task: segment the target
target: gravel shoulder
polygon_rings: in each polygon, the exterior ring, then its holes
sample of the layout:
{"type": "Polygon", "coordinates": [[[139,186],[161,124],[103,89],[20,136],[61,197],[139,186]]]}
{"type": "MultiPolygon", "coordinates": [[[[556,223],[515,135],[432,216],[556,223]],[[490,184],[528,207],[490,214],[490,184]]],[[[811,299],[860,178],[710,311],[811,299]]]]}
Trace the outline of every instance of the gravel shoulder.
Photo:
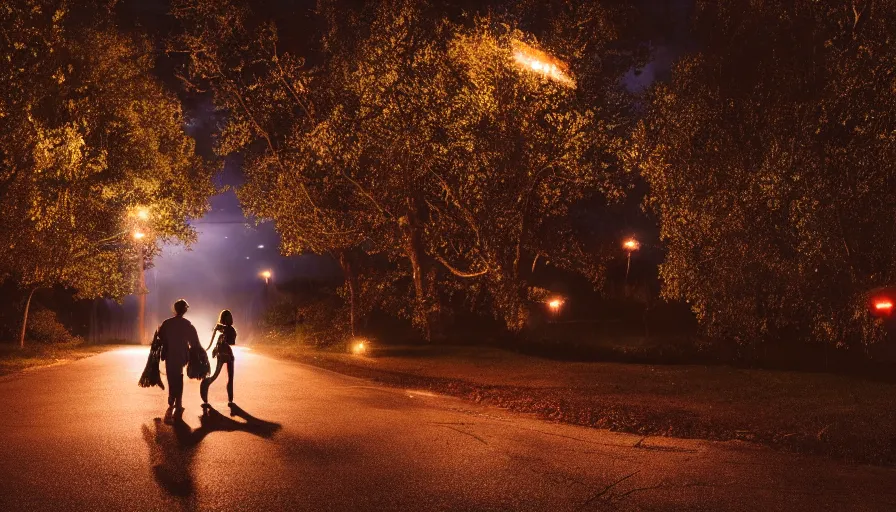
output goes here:
{"type": "Polygon", "coordinates": [[[855,462],[888,465],[896,465],[896,385],[829,374],[742,369],[724,366],[565,362],[532,357],[494,348],[462,346],[374,346],[364,356],[286,345],[255,345],[260,352],[399,387],[424,389],[516,411],[536,414],[548,420],[645,435],[716,440],[740,439],[797,452],[820,454],[855,462]]]}

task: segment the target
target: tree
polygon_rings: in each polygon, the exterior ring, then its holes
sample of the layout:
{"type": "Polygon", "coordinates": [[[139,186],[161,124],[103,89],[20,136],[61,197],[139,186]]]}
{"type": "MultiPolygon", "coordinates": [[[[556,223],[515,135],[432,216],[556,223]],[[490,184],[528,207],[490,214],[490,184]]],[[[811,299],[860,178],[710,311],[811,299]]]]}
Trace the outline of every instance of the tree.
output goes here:
{"type": "MultiPolygon", "coordinates": [[[[593,66],[595,47],[581,46],[585,33],[564,26],[546,31],[572,51],[587,87],[576,90],[546,82],[515,67],[512,53],[516,42],[538,43],[519,30],[486,18],[454,19],[433,4],[417,0],[394,0],[347,7],[342,3],[322,1],[317,8],[324,33],[314,67],[307,67],[294,41],[291,47],[280,42],[276,24],[249,10],[244,3],[181,1],[175,11],[187,28],[178,45],[190,55],[190,79],[198,89],[207,85],[229,117],[219,141],[219,153],[244,153],[246,182],[238,194],[250,213],[275,222],[286,255],[307,251],[334,255],[343,266],[353,313],[361,288],[356,272],[365,256],[382,255],[409,277],[414,306],[412,319],[428,339],[440,336],[445,314],[443,306],[448,294],[486,291],[495,314],[515,331],[525,322],[526,286],[523,267],[533,268],[541,256],[567,268],[584,269],[599,281],[602,260],[596,257],[592,266],[569,224],[569,208],[595,192],[614,199],[622,194],[615,154],[624,123],[617,107],[589,108],[588,98],[619,96],[619,77],[627,68],[617,63],[599,70],[593,66]]],[[[582,16],[590,24],[606,13],[591,2],[574,12],[560,11],[566,17],[582,16]]],[[[614,34],[608,30],[596,40],[602,45],[614,34]]],[[[522,14],[508,12],[507,19],[517,23],[522,14]]],[[[390,271],[389,283],[399,282],[390,271]]]]}
{"type": "Polygon", "coordinates": [[[896,4],[890,1],[820,2],[698,2],[693,33],[700,50],[676,63],[671,82],[654,88],[648,114],[636,133],[629,156],[651,185],[649,204],[657,212],[669,254],[661,269],[665,296],[688,301],[709,333],[744,343],[808,339],[849,347],[875,342],[882,334],[879,324],[868,316],[867,291],[896,280],[896,196],[892,192],[896,177],[894,164],[896,113],[892,74],[896,58],[890,39],[896,25],[896,4]]]}
{"type": "MultiPolygon", "coordinates": [[[[513,25],[482,17],[475,19],[472,28],[454,36],[449,53],[465,79],[453,108],[466,113],[450,126],[450,137],[456,141],[452,168],[436,181],[443,186],[441,216],[432,229],[444,231],[432,240],[442,245],[431,250],[466,260],[480,270],[499,319],[512,331],[519,331],[526,323],[530,278],[540,257],[560,268],[582,273],[597,283],[602,279],[607,255],[588,252],[572,225],[571,212],[577,204],[596,195],[612,202],[624,196],[626,181],[618,156],[626,120],[615,105],[600,106],[589,101],[593,96],[621,96],[619,79],[624,68],[597,71],[577,60],[572,66],[535,48],[539,42],[513,25]],[[559,80],[547,78],[527,66],[527,52],[566,71],[559,80]],[[581,69],[588,87],[580,90],[571,69],[581,69]]],[[[574,31],[552,37],[560,50],[576,47],[573,39],[583,35],[574,31]]],[[[594,58],[590,51],[571,52],[570,56],[581,60],[594,58]]],[[[610,33],[600,36],[591,33],[586,39],[598,46],[610,33]]],[[[471,277],[448,266],[454,276],[471,277]]],[[[521,16],[511,13],[509,20],[516,20],[521,16]]],[[[562,18],[548,18],[559,24],[562,18]]]]}
{"type": "Polygon", "coordinates": [[[112,12],[98,3],[82,2],[76,8],[61,0],[17,0],[0,5],[0,52],[4,55],[0,70],[0,137],[9,142],[0,147],[0,207],[4,219],[0,228],[0,279],[13,279],[29,291],[24,324],[34,289],[58,285],[75,288],[81,297],[111,296],[120,298],[135,289],[137,267],[151,260],[162,241],[190,241],[196,236],[186,220],[203,215],[212,190],[210,169],[194,154],[193,141],[183,132],[184,118],[178,100],[153,77],[154,55],[146,42],[123,36],[110,21],[112,12]]]}
{"type": "Polygon", "coordinates": [[[280,40],[276,24],[251,11],[245,2],[211,2],[185,1],[175,2],[174,13],[184,27],[184,32],[172,42],[170,51],[187,54],[189,70],[184,80],[192,90],[210,92],[218,109],[226,113],[225,126],[218,135],[216,151],[220,156],[241,153],[246,181],[237,192],[246,211],[260,220],[272,220],[281,237],[281,253],[290,255],[308,252],[331,255],[342,265],[351,297],[351,330],[354,335],[358,323],[357,306],[358,298],[357,261],[361,243],[371,238],[383,220],[370,212],[371,206],[367,198],[357,198],[357,185],[342,167],[331,167],[332,151],[325,141],[336,134],[327,116],[341,106],[339,86],[329,86],[334,76],[306,68],[301,49],[306,41],[285,44],[280,40]]]}

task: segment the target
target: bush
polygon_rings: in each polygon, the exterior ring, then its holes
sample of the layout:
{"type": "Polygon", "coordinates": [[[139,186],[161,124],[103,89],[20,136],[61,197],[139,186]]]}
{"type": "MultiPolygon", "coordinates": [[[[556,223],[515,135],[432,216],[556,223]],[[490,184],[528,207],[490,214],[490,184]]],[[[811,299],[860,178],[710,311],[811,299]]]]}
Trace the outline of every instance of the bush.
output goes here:
{"type": "Polygon", "coordinates": [[[315,294],[314,296],[301,298],[290,294],[283,295],[264,312],[264,323],[270,334],[269,338],[296,337],[303,343],[321,347],[343,342],[349,337],[350,331],[348,323],[349,314],[348,307],[340,297],[332,292],[328,294],[315,294]]]}
{"type": "Polygon", "coordinates": [[[39,309],[29,313],[28,323],[26,334],[27,339],[33,341],[41,343],[69,343],[78,341],[78,337],[73,336],[58,320],[55,312],[48,309],[39,309]]]}

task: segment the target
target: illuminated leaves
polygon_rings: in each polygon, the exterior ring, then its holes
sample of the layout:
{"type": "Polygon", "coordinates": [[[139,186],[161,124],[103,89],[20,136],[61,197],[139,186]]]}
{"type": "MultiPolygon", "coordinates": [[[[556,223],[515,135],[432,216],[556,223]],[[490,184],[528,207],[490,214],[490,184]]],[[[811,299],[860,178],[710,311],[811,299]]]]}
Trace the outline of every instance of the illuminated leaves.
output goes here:
{"type": "MultiPolygon", "coordinates": [[[[548,48],[518,28],[520,19],[538,14],[510,7],[502,20],[478,17],[465,24],[452,21],[433,3],[411,0],[368,2],[352,7],[333,1],[320,2],[318,12],[325,23],[323,52],[314,68],[307,68],[297,51],[279,38],[275,24],[255,18],[247,4],[180,1],[174,8],[187,30],[174,46],[190,56],[189,83],[213,91],[217,107],[227,112],[227,123],[219,137],[218,152],[244,154],[247,181],[238,194],[249,213],[275,221],[285,253],[365,254],[389,263],[388,282],[374,285],[375,277],[363,278],[361,288],[379,294],[384,286],[410,286],[414,295],[412,319],[430,332],[445,303],[457,290],[471,297],[488,297],[487,309],[515,330],[525,321],[527,271],[537,255],[599,281],[600,265],[581,264],[582,248],[568,222],[570,210],[577,202],[597,194],[616,200],[624,194],[624,181],[616,161],[623,120],[588,103],[587,99],[619,88],[620,72],[598,71],[578,60],[570,65],[588,77],[586,89],[576,89],[522,69],[513,60],[514,40],[546,51],[564,46],[576,60],[590,51],[581,44],[588,37],[609,38],[613,31],[591,35],[592,25],[547,32],[558,46],[548,48]]],[[[601,11],[591,2],[576,13],[588,12],[589,22],[598,20],[601,11]]]]}
{"type": "Polygon", "coordinates": [[[132,290],[141,250],[148,263],[157,251],[156,242],[171,240],[190,241],[196,236],[185,220],[202,215],[212,190],[210,170],[195,156],[193,142],[183,131],[184,119],[177,99],[152,78],[154,63],[145,42],[123,36],[107,21],[114,17],[106,7],[87,1],[73,7],[51,0],[17,0],[0,7],[0,24],[5,32],[0,44],[5,60],[0,66],[0,137],[16,143],[0,146],[0,208],[4,219],[0,229],[0,245],[11,249],[0,253],[0,278],[12,277],[25,286],[63,285],[76,288],[82,296],[111,295],[119,298],[132,290]],[[139,204],[149,206],[153,214],[143,227],[150,235],[139,248],[130,237],[133,222],[128,213],[139,204]]]}

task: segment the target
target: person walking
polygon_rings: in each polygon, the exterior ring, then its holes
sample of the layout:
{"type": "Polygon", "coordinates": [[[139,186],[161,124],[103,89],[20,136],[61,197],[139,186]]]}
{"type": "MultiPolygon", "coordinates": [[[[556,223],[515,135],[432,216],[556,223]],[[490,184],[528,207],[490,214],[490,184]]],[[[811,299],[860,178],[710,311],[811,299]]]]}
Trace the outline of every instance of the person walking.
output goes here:
{"type": "Polygon", "coordinates": [[[164,321],[159,328],[158,332],[163,346],[162,355],[165,365],[169,389],[168,402],[168,409],[166,413],[166,420],[170,419],[172,415],[181,416],[184,409],[182,405],[183,387],[183,371],[190,358],[190,350],[194,348],[201,348],[196,329],[184,316],[189,307],[185,299],[178,299],[173,306],[175,316],[164,321]]]}
{"type": "Polygon", "coordinates": [[[234,362],[234,354],[231,346],[235,344],[237,333],[233,325],[233,317],[231,311],[224,309],[220,314],[209,347],[215,342],[215,334],[217,334],[217,341],[212,356],[218,360],[214,374],[204,379],[200,386],[200,394],[203,402],[202,407],[207,412],[211,407],[208,402],[208,389],[220,374],[223,366],[226,365],[228,380],[227,384],[228,404],[232,409],[234,405],[233,400],[234,362]]]}

